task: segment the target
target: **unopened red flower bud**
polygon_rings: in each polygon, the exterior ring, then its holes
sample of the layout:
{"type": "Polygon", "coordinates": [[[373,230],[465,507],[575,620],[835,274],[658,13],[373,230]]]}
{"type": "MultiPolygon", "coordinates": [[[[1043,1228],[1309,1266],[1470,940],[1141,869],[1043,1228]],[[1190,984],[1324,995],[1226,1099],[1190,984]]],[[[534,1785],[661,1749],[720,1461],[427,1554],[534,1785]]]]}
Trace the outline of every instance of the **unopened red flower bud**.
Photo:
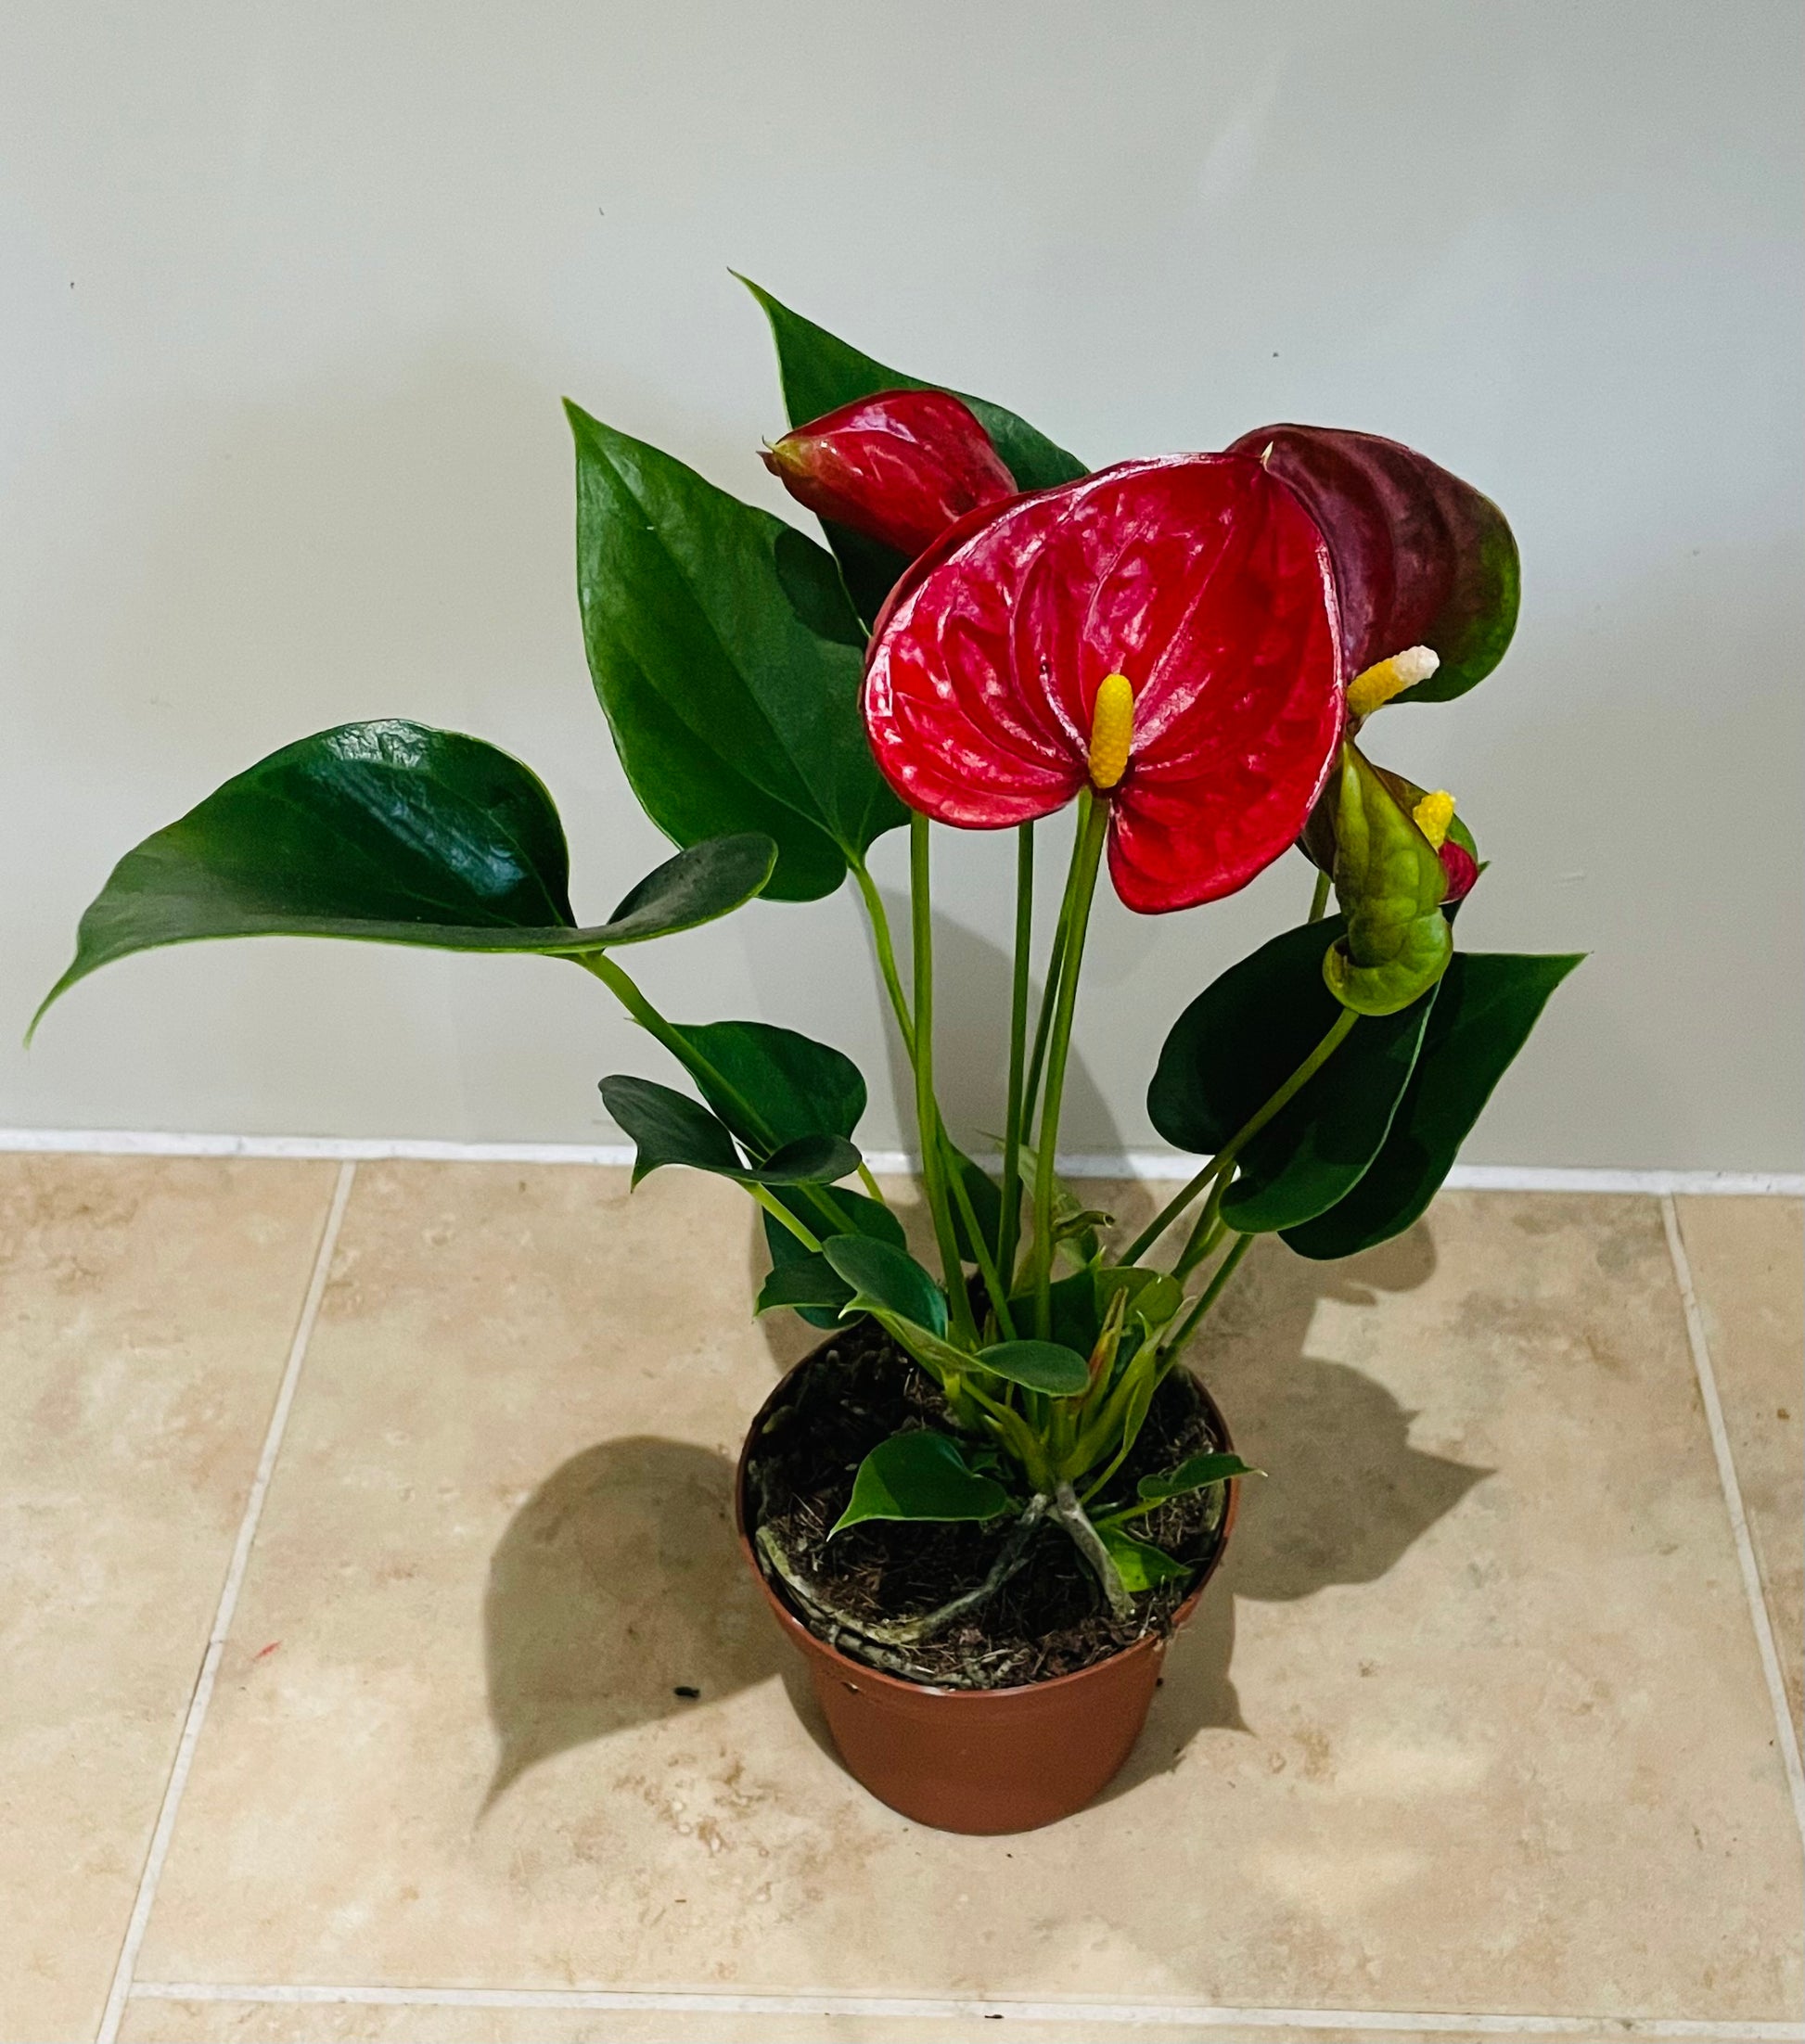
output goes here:
{"type": "Polygon", "coordinates": [[[898,390],[862,399],[797,428],[762,452],[763,462],[796,499],[823,518],[841,524],[915,557],[965,513],[1017,494],[1017,486],[976,415],[962,402],[941,390],[898,390]]]}

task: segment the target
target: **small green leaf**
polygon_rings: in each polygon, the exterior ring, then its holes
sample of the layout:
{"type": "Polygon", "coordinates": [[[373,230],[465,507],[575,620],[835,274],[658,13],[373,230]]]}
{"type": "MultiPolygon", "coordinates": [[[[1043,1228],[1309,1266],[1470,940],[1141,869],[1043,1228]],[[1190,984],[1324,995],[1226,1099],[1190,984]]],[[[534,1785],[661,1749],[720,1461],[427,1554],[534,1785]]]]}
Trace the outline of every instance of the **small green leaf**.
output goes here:
{"type": "Polygon", "coordinates": [[[1170,1581],[1186,1578],[1193,1573],[1192,1565],[1179,1562],[1156,1546],[1133,1539],[1114,1527],[1099,1527],[1097,1530],[1126,1587],[1131,1592],[1143,1592],[1170,1581]]]}
{"type": "Polygon", "coordinates": [[[1162,1326],[1175,1315],[1184,1302],[1183,1285],[1167,1273],[1133,1266],[1113,1266],[1097,1270],[1095,1276],[1099,1309],[1107,1315],[1109,1300],[1117,1290],[1126,1290],[1130,1296],[1130,1312],[1140,1317],[1150,1330],[1162,1326]]]}
{"type": "Polygon", "coordinates": [[[927,1270],[904,1249],[861,1235],[834,1236],[823,1243],[823,1252],[835,1271],[855,1288],[847,1310],[880,1310],[928,1329],[934,1336],[944,1337],[947,1325],[946,1297],[927,1270]]]}
{"type": "Polygon", "coordinates": [[[980,1349],[977,1361],[995,1375],[1054,1397],[1067,1397],[1084,1391],[1090,1382],[1086,1357],[1058,1343],[1027,1339],[1001,1343],[980,1349]]]}
{"type": "MultiPolygon", "coordinates": [[[[905,1240],[902,1223],[890,1209],[864,1194],[838,1187],[815,1189],[806,1194],[774,1186],[771,1194],[816,1236],[825,1232],[820,1202],[826,1200],[840,1214],[843,1233],[866,1235],[902,1248],[905,1240]]],[[[768,1211],[762,1215],[767,1246],[775,1268],[819,1260],[826,1264],[768,1211]]],[[[840,1308],[851,1299],[851,1287],[837,1280],[840,1286],[831,1307],[796,1306],[806,1323],[829,1332],[841,1324],[840,1308]]]]}
{"type": "Polygon", "coordinates": [[[685,1066],[710,1107],[744,1141],[761,1152],[810,1133],[851,1138],[866,1106],[866,1087],[858,1067],[839,1051],[792,1030],[759,1022],[733,1020],[708,1024],[673,1024],[685,1066]]]}
{"type": "Polygon", "coordinates": [[[1235,1477],[1262,1474],[1232,1452],[1206,1452],[1192,1456],[1170,1471],[1141,1478],[1136,1488],[1142,1503],[1150,1506],[1235,1477]]]}
{"type": "Polygon", "coordinates": [[[1283,1235],[1289,1246],[1303,1256],[1323,1260],[1353,1254],[1402,1233],[1426,1210],[1494,1088],[1528,1038],[1549,997],[1581,956],[1455,953],[1439,988],[1416,1066],[1381,1150],[1351,1192],[1331,1209],[1283,1235]]]}
{"type": "Polygon", "coordinates": [[[877,836],[905,822],[907,812],[877,773],[858,709],[863,664],[857,632],[821,614],[836,573],[826,556],[795,528],[716,489],[681,463],[567,404],[577,454],[579,592],[589,666],[631,786],[654,822],[681,845],[735,827],[763,831],[779,848],[768,893],[778,900],[813,900],[831,892],[877,836]]]}
{"type": "MultiPolygon", "coordinates": [[[[888,367],[787,308],[750,280],[742,278],[767,315],[776,347],[787,419],[792,428],[804,425],[859,399],[893,390],[949,389],[888,367]]],[[[1013,413],[992,402],[953,390],[976,415],[1019,488],[1027,492],[1073,480],[1087,473],[1085,466],[1013,413]]],[[[866,621],[874,620],[885,595],[907,563],[904,556],[838,525],[825,527],[852,595],[866,621]]]]}
{"type": "Polygon", "coordinates": [[[749,1165],[742,1159],[727,1126],[700,1104],[656,1082],[622,1074],[602,1079],[600,1089],[608,1112],[638,1146],[632,1182],[635,1186],[653,1170],[668,1165],[682,1165],[751,1184],[789,1185],[830,1183],[858,1169],[859,1152],[841,1138],[811,1134],[784,1145],[762,1162],[749,1165]]]}
{"type": "Polygon", "coordinates": [[[718,837],[710,833],[639,882],[604,925],[578,926],[569,902],[566,840],[549,793],[529,768],[485,742],[400,719],[339,726],[287,746],[225,783],[198,806],[126,853],[82,919],[75,957],[38,1012],[99,966],[146,949],[200,939],[263,935],[342,938],[473,952],[564,955],[642,941],[713,920],[759,893],[769,876],[775,848],[762,835],[718,837]]]}
{"type": "Polygon", "coordinates": [[[776,1264],[769,1271],[754,1302],[755,1317],[780,1308],[830,1311],[829,1324],[834,1324],[851,1297],[851,1287],[838,1278],[823,1256],[808,1251],[799,1243],[795,1244],[800,1253],[795,1261],[776,1264]]]}
{"type": "MultiPolygon", "coordinates": [[[[999,1237],[1002,1211],[1002,1187],[973,1159],[954,1148],[952,1158],[971,1205],[988,1251],[993,1255],[999,1237]]],[[[961,1207],[956,1201],[953,1204],[954,1233],[962,1259],[976,1264],[979,1260],[961,1207]]]]}
{"type": "Polygon", "coordinates": [[[893,1435],[866,1454],[855,1476],[851,1501],[830,1532],[830,1538],[849,1527],[870,1520],[984,1521],[997,1517],[1011,1507],[1011,1498],[1002,1485],[969,1466],[958,1444],[948,1437],[926,1428],[893,1435]]]}
{"type": "Polygon", "coordinates": [[[1334,877],[1338,901],[1346,919],[1345,935],[1325,955],[1322,970],[1330,990],[1341,1004],[1363,1016],[1391,1016],[1412,1003],[1439,980],[1453,952],[1452,934],[1440,906],[1447,888],[1447,873],[1424,834],[1351,741],[1343,744],[1335,810],[1336,846],[1334,877]]]}

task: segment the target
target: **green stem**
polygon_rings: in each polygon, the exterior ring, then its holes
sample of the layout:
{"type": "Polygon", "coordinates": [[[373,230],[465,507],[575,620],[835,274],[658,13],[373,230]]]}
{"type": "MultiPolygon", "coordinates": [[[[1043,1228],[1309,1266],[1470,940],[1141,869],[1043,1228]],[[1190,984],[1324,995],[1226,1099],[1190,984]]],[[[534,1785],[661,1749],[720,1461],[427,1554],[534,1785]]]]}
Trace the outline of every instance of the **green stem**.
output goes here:
{"type": "Polygon", "coordinates": [[[1217,1158],[1205,1165],[1146,1225],[1118,1260],[1124,1265],[1135,1263],[1158,1240],[1191,1202],[1222,1170],[1221,1159],[1217,1158]]]}
{"type": "Polygon", "coordinates": [[[807,1229],[763,1186],[751,1182],[746,1187],[757,1204],[788,1231],[810,1252],[819,1254],[822,1247],[821,1240],[807,1229]]]}
{"type": "Polygon", "coordinates": [[[1162,1375],[1172,1367],[1197,1326],[1211,1309],[1255,1238],[1252,1233],[1240,1234],[1213,1273],[1208,1284],[1184,1319],[1159,1349],[1159,1358],[1162,1375]]]}
{"type": "Polygon", "coordinates": [[[1055,1161],[1078,984],[1090,912],[1109,817],[1109,807],[1087,791],[1081,797],[1079,823],[1066,893],[1066,936],[1056,1012],[1048,1043],[1044,1101],[1037,1131],[1034,1217],[1035,1325],[1038,1337],[1047,1339],[1051,1330],[1051,1287],[1054,1255],[1052,1222],[1055,1189],[1055,1161]]]}
{"type": "Polygon", "coordinates": [[[1325,870],[1319,870],[1315,883],[1308,921],[1312,924],[1322,920],[1326,911],[1332,881],[1331,874],[1325,870]]]}
{"type": "Polygon", "coordinates": [[[1024,1133],[1034,1124],[1036,1107],[1060,982],[1063,977],[1069,928],[1069,893],[1059,911],[1049,956],[1047,973],[1037,1020],[1034,1041],[1024,1083],[1022,1108],[1022,1127],[1024,1133]]]}
{"type": "Polygon", "coordinates": [[[1212,1200],[1198,1219],[1171,1273],[1180,1283],[1214,1250],[1225,1230],[1218,1216],[1219,1202],[1212,1200]]]}
{"type": "Polygon", "coordinates": [[[976,1347],[976,1333],[947,1193],[941,1118],[933,1086],[933,976],[928,818],[916,811],[910,820],[914,1017],[914,1057],[916,1115],[924,1191],[929,1206],[955,1331],[976,1347]]]}
{"type": "Polygon", "coordinates": [[[854,860],[851,868],[866,911],[881,975],[905,1049],[913,1061],[915,1028],[908,1001],[902,987],[887,911],[881,896],[863,861],[854,860]]]}
{"type": "Polygon", "coordinates": [[[948,1159],[948,1183],[967,1231],[1000,1329],[1005,1340],[1018,1338],[996,1263],[979,1220],[962,1171],[955,1159],[948,1159]]]}
{"type": "Polygon", "coordinates": [[[1019,1233],[1021,1194],[1020,1153],[1023,1126],[1027,1025],[1033,913],[1034,827],[1031,822],[1018,827],[1015,939],[1002,1188],[1002,1211],[995,1265],[1001,1272],[1013,1272],[1019,1233]]]}

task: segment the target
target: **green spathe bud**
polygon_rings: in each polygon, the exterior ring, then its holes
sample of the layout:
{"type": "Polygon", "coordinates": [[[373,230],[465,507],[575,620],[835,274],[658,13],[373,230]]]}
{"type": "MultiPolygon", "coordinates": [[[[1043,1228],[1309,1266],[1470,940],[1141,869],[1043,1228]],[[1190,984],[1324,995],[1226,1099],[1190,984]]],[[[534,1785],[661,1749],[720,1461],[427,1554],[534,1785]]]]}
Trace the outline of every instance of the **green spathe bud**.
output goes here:
{"type": "Polygon", "coordinates": [[[1335,888],[1348,928],[1324,956],[1324,977],[1341,1004],[1367,1016],[1394,1014],[1411,1004],[1440,979],[1453,952],[1452,934],[1440,906],[1447,891],[1447,873],[1435,847],[1351,741],[1342,749],[1335,805],[1335,888]]]}

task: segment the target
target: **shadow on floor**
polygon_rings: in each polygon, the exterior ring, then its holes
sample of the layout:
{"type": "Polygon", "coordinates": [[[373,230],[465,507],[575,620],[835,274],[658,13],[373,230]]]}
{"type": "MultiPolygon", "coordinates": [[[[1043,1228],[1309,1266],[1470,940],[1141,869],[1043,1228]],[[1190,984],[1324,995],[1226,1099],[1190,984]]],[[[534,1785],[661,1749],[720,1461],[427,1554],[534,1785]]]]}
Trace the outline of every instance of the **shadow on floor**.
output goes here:
{"type": "MultiPolygon", "coordinates": [[[[566,1463],[522,1505],[494,1552],[484,1610],[490,1706],[500,1747],[489,1803],[536,1762],[613,1731],[668,1716],[780,1674],[816,1744],[832,1752],[801,1672],[772,1624],[736,1548],[728,1460],[703,1449],[651,1436],[592,1446],[566,1463]]],[[[1331,1586],[1376,1580],[1488,1471],[1418,1451],[1407,1440],[1412,1413],[1361,1372],[1304,1352],[1312,1319],[1323,1299],[1364,1307],[1425,1282],[1435,1266],[1430,1232],[1422,1224],[1400,1240],[1339,1266],[1307,1263],[1274,1242],[1261,1243],[1227,1292],[1195,1360],[1230,1420],[1239,1450],[1269,1475],[1247,1484],[1230,1553],[1194,1621],[1174,1643],[1149,1731],[1108,1795],[1118,1795],[1171,1768],[1193,1737],[1207,1726],[1247,1730],[1230,1675],[1235,1597],[1284,1603],[1331,1586]]]]}

